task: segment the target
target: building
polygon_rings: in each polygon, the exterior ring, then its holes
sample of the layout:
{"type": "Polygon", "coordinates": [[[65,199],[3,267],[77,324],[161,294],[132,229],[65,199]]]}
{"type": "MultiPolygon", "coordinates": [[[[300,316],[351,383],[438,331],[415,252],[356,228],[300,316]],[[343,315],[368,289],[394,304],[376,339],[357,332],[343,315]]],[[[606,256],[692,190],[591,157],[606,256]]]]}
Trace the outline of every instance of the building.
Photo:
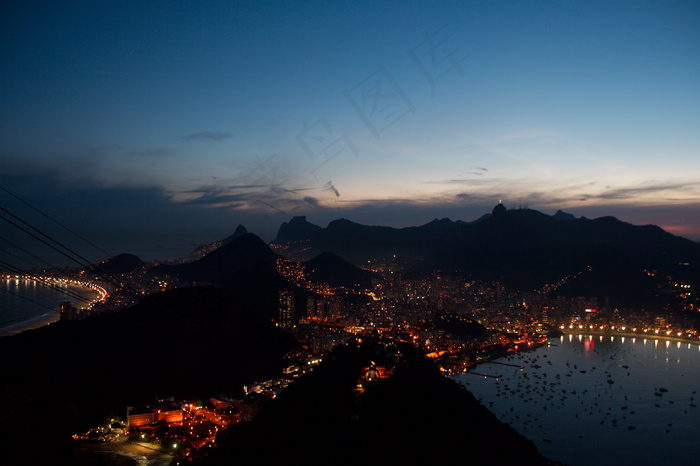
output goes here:
{"type": "Polygon", "coordinates": [[[72,306],[72,302],[68,301],[64,301],[60,303],[60,320],[68,320],[76,318],[77,313],[77,309],[72,306]]]}
{"type": "Polygon", "coordinates": [[[184,418],[184,413],[181,404],[174,401],[172,397],[166,400],[159,400],[155,403],[151,405],[147,405],[127,407],[127,423],[129,428],[148,426],[164,420],[167,424],[183,422],[184,418]]]}
{"type": "Polygon", "coordinates": [[[260,393],[251,393],[244,398],[239,404],[240,414],[240,421],[249,421],[266,405],[273,399],[260,393]]]}
{"type": "Polygon", "coordinates": [[[279,293],[279,315],[278,322],[281,327],[288,330],[293,328],[294,324],[294,296],[292,292],[284,291],[279,293]]]}
{"type": "Polygon", "coordinates": [[[316,301],[314,297],[308,297],[307,300],[307,318],[312,319],[316,318],[316,301]]]}

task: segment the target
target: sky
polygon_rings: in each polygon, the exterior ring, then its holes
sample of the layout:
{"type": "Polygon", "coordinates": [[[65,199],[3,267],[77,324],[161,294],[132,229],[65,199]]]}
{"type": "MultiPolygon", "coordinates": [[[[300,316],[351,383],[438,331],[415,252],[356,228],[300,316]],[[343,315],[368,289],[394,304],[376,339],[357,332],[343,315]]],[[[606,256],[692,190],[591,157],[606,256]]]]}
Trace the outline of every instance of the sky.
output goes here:
{"type": "MultiPolygon", "coordinates": [[[[366,224],[400,227],[425,224],[436,218],[474,221],[501,201],[509,208],[528,207],[552,215],[559,209],[581,217],[613,216],[634,224],[656,224],[674,234],[700,241],[700,3],[664,1],[418,2],[157,2],[52,2],[6,1],[0,7],[0,189],[0,206],[40,230],[82,248],[84,244],[30,207],[36,208],[111,254],[132,252],[147,260],[185,254],[195,246],[227,237],[240,223],[269,242],[281,223],[301,214],[320,227],[339,217],[366,224]]],[[[17,228],[3,221],[2,237],[29,242],[17,228]]],[[[5,241],[0,251],[12,251],[5,241]]]]}

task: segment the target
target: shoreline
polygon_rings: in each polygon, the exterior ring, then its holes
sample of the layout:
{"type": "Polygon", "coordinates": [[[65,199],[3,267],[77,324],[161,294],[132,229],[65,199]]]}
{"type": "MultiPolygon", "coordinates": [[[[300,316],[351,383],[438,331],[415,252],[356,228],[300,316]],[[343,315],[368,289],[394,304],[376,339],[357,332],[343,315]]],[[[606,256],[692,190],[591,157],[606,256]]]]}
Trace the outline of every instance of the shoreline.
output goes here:
{"type": "Polygon", "coordinates": [[[592,331],[588,332],[560,331],[559,335],[548,336],[546,342],[512,353],[501,354],[475,361],[473,367],[464,371],[449,375],[452,377],[461,373],[475,373],[470,370],[474,369],[480,365],[491,363],[502,364],[497,360],[508,358],[516,354],[530,352],[543,347],[548,347],[551,340],[558,340],[567,335],[573,337],[580,336],[581,338],[598,337],[604,337],[637,338],[649,340],[660,340],[664,341],[691,344],[700,346],[700,340],[696,341],[691,339],[676,336],[655,334],[651,335],[628,332],[592,331]]]}
{"type": "Polygon", "coordinates": [[[0,338],[15,335],[26,331],[31,330],[55,323],[60,320],[60,311],[52,311],[23,321],[0,328],[0,338]]]}
{"type": "MultiPolygon", "coordinates": [[[[60,320],[60,310],[58,304],[55,310],[51,311],[46,311],[42,313],[17,322],[8,324],[0,329],[0,338],[16,335],[25,331],[32,330],[52,324],[60,320]]],[[[81,285],[74,283],[69,283],[65,286],[80,290],[76,293],[82,297],[82,301],[90,303],[94,302],[101,293],[87,286],[81,285]]],[[[19,279],[26,282],[37,281],[32,279],[19,279]]],[[[75,301],[75,298],[67,299],[68,300],[75,301]]],[[[46,286],[40,282],[39,285],[46,286]]],[[[45,288],[51,289],[49,286],[45,288]]]]}
{"type": "MultiPolygon", "coordinates": [[[[700,345],[700,338],[696,339],[663,334],[642,334],[630,332],[593,331],[583,332],[565,331],[561,331],[562,336],[566,335],[587,337],[592,336],[636,338],[651,340],[662,340],[700,345]]],[[[559,338],[555,336],[547,338],[559,338]]]]}

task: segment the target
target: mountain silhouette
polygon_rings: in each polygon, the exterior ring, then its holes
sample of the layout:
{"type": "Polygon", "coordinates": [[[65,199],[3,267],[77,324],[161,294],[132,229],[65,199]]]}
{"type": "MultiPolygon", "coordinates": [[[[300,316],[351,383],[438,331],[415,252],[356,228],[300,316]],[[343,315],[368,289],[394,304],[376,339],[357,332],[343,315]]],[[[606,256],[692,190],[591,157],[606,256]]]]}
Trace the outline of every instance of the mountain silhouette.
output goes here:
{"type": "Polygon", "coordinates": [[[200,246],[193,251],[191,255],[195,257],[200,258],[223,245],[227,244],[239,237],[242,236],[248,232],[245,226],[239,224],[234,233],[223,239],[224,240],[217,241],[200,246]]]}
{"type": "Polygon", "coordinates": [[[571,221],[576,220],[576,217],[572,214],[566,213],[561,210],[557,210],[557,211],[553,216],[555,219],[563,221],[571,221]]]}
{"type": "Polygon", "coordinates": [[[346,345],[338,345],[315,370],[302,376],[259,412],[248,425],[237,426],[226,435],[220,435],[221,445],[198,465],[248,464],[275,464],[281,462],[296,464],[457,464],[489,465],[500,464],[541,465],[554,464],[539,454],[533,443],[499,420],[457,383],[443,376],[435,364],[410,345],[397,343],[395,351],[401,352],[391,376],[371,383],[365,381],[363,375],[369,366],[391,360],[393,351],[368,340],[361,344],[351,341],[346,345]],[[361,395],[356,391],[360,381],[365,389],[361,395]]]}
{"type": "Polygon", "coordinates": [[[363,225],[344,219],[332,221],[326,228],[314,229],[293,243],[277,241],[281,251],[289,258],[300,252],[319,251],[333,252],[355,264],[378,258],[393,258],[414,263],[412,273],[419,275],[435,271],[488,280],[499,280],[516,288],[535,289],[569,276],[576,276],[561,293],[585,292],[587,296],[610,297],[615,304],[627,305],[648,299],[656,300],[655,293],[658,283],[650,279],[643,270],[656,270],[685,277],[700,287],[700,248],[697,243],[671,234],[654,225],[637,226],[609,217],[589,219],[559,212],[553,216],[531,209],[508,209],[500,203],[490,213],[471,223],[455,222],[448,219],[436,220],[419,227],[396,228],[363,225]]]}
{"type": "Polygon", "coordinates": [[[88,271],[99,275],[119,275],[132,272],[132,271],[144,268],[145,264],[141,259],[134,255],[124,253],[111,258],[104,261],[99,264],[93,264],[87,268],[88,271]]]}
{"type": "Polygon", "coordinates": [[[371,286],[373,274],[357,267],[346,261],[341,257],[333,253],[325,252],[308,261],[303,263],[308,278],[316,282],[321,282],[336,287],[340,286],[352,289],[366,289],[371,286]]]}
{"type": "Polygon", "coordinates": [[[229,236],[222,240],[223,245],[227,244],[231,242],[239,237],[244,235],[248,233],[246,227],[242,225],[238,225],[238,226],[232,235],[229,236]]]}
{"type": "Polygon", "coordinates": [[[105,423],[109,415],[123,417],[127,406],[151,402],[156,395],[174,396],[177,400],[205,398],[214,393],[226,392],[258,379],[268,378],[281,370],[283,354],[298,345],[291,336],[276,326],[253,304],[255,300],[244,293],[221,287],[206,286],[181,288],[160,293],[141,302],[131,308],[83,320],[64,321],[9,337],[0,338],[0,353],[13,356],[1,359],[0,367],[0,396],[8,403],[0,414],[0,445],[7,456],[16,451],[22,455],[23,464],[69,464],[70,435],[105,423]],[[42,448],[36,449],[37,438],[41,438],[42,448]]]}
{"type": "Polygon", "coordinates": [[[311,234],[322,229],[321,227],[310,223],[306,220],[306,216],[298,216],[292,218],[289,223],[285,222],[280,226],[276,239],[271,243],[282,244],[304,240],[311,234]]]}
{"type": "Polygon", "coordinates": [[[260,262],[273,266],[280,256],[273,252],[267,244],[255,234],[246,233],[238,237],[214,250],[197,261],[175,265],[166,265],[157,267],[153,272],[163,274],[173,274],[189,280],[206,281],[217,284],[226,282],[231,274],[239,271],[248,269],[260,262]]]}

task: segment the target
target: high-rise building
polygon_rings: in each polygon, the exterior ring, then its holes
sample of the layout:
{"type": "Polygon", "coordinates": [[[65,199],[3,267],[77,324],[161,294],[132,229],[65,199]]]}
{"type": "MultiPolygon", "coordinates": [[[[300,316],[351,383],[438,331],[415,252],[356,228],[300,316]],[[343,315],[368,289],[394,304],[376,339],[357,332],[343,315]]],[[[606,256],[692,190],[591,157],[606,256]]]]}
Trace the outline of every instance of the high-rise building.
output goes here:
{"type": "Polygon", "coordinates": [[[74,313],[73,309],[72,302],[68,301],[63,301],[60,305],[60,320],[66,320],[71,319],[74,317],[74,313]]]}
{"type": "Polygon", "coordinates": [[[315,318],[316,316],[316,303],[315,298],[311,296],[307,298],[307,317],[311,319],[315,318]]]}
{"type": "Polygon", "coordinates": [[[316,316],[318,320],[324,320],[328,318],[329,312],[329,301],[325,299],[319,299],[316,304],[316,316]]]}
{"type": "Polygon", "coordinates": [[[278,322],[281,327],[287,329],[291,329],[294,325],[294,296],[292,292],[284,291],[279,293],[279,317],[278,322]]]}
{"type": "Polygon", "coordinates": [[[343,314],[343,301],[342,297],[336,295],[336,296],[331,297],[330,302],[328,308],[328,320],[335,321],[339,316],[343,314]]]}

